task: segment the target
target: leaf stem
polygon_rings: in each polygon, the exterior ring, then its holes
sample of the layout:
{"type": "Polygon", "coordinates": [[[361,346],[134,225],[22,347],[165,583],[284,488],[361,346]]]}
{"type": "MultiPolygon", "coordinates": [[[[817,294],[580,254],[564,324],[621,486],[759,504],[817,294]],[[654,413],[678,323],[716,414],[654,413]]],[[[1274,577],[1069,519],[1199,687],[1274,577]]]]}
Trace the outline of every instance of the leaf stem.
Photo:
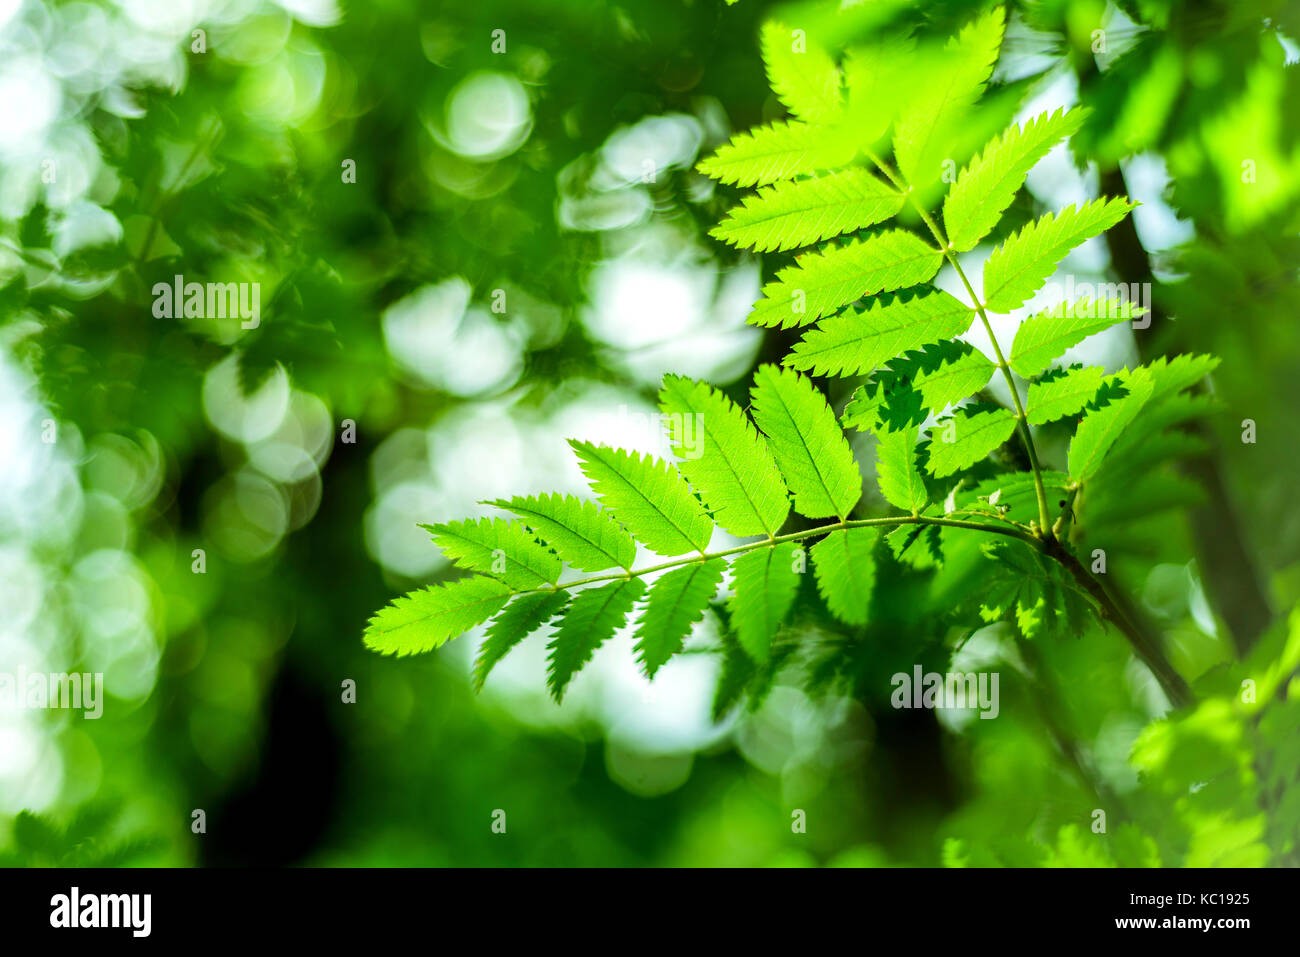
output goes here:
{"type": "Polygon", "coordinates": [[[1039,512],[1039,537],[1052,538],[1053,532],[1050,522],[1046,494],[1035,444],[1029,430],[1026,414],[1008,364],[995,335],[984,304],[975,293],[948,240],[933,218],[916,197],[915,192],[882,160],[870,151],[865,154],[901,193],[907,196],[939,246],[942,254],[961,280],[980,318],[995,354],[997,364],[1005,380],[1013,402],[1019,431],[1030,461],[1039,512]]]}
{"type": "Polygon", "coordinates": [[[842,520],[787,534],[758,540],[715,552],[684,556],[640,569],[626,569],[554,584],[547,587],[517,591],[515,595],[566,590],[607,581],[626,580],[695,563],[701,563],[789,542],[801,541],[839,530],[914,525],[929,525],[960,528],[1013,538],[1025,542],[1065,568],[1101,609],[1103,617],[1115,625],[1157,680],[1169,701],[1178,709],[1194,703],[1195,698],[1186,682],[1173,667],[1155,640],[1134,624],[1102,584],[1084,568],[1064,544],[1055,538],[1042,538],[1016,522],[1002,525],[944,517],[901,515],[866,519],[842,520]]]}
{"type": "Polygon", "coordinates": [[[1137,655],[1154,675],[1168,699],[1175,708],[1187,707],[1196,701],[1189,686],[1165,655],[1154,638],[1139,628],[1114,599],[1106,587],[1086,569],[1070,551],[1055,538],[1038,543],[1044,554],[1058,562],[1100,606],[1105,617],[1115,625],[1128,641],[1137,655]]]}
{"type": "MultiPolygon", "coordinates": [[[[1031,464],[1039,515],[1037,525],[1028,527],[1016,522],[1000,525],[962,519],[915,515],[839,521],[784,535],[773,536],[724,550],[678,558],[638,570],[629,569],[583,578],[528,591],[555,591],[619,579],[624,580],[693,563],[700,563],[787,542],[799,541],[843,529],[916,525],[932,525],[962,528],[1019,539],[1064,567],[1099,607],[1104,618],[1116,626],[1154,676],[1174,708],[1184,708],[1196,700],[1186,682],[1174,668],[1155,639],[1137,626],[1098,579],[1088,572],[1058,536],[1078,489],[1074,488],[1055,526],[1051,523],[1041,469],[1024,408],[1008,364],[995,335],[984,303],[977,295],[942,230],[897,173],[869,150],[866,156],[895,187],[910,199],[939,247],[942,254],[960,278],[984,326],[1014,404],[1017,424],[1031,464]]],[[[1086,770],[1076,763],[1076,768],[1087,781],[1086,770]]]]}
{"type": "Polygon", "coordinates": [[[701,563],[757,549],[806,539],[844,529],[914,525],[932,525],[962,528],[1016,538],[1032,545],[1038,544],[1034,536],[1017,524],[1003,525],[932,516],[904,516],[900,515],[880,518],[844,520],[769,538],[762,539],[720,551],[679,557],[663,563],[639,569],[627,569],[555,584],[549,587],[521,590],[515,594],[563,590],[606,581],[632,578],[693,563],[701,563]]]}

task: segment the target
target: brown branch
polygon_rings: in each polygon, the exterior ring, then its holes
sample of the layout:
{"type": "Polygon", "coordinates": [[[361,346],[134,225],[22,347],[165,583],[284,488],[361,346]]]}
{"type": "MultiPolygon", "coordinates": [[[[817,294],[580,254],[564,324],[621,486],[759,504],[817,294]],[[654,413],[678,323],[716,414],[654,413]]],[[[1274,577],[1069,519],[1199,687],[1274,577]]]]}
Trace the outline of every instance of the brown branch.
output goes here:
{"type": "Polygon", "coordinates": [[[1117,628],[1157,680],[1174,708],[1183,708],[1195,703],[1195,697],[1186,681],[1175,669],[1162,650],[1157,637],[1143,628],[1129,616],[1108,589],[1084,567],[1068,549],[1056,539],[1047,539],[1042,544],[1043,552],[1061,564],[1100,607],[1105,618],[1117,628]]]}
{"type": "MultiPolygon", "coordinates": [[[[1198,563],[1211,605],[1227,627],[1239,657],[1244,657],[1275,617],[1254,554],[1244,539],[1244,527],[1227,487],[1212,432],[1200,421],[1189,424],[1192,431],[1203,440],[1209,451],[1180,461],[1177,466],[1206,493],[1206,501],[1189,509],[1189,521],[1198,563]]],[[[1105,233],[1114,271],[1124,283],[1157,284],[1147,255],[1130,216],[1105,233]]],[[[1149,319],[1153,330],[1158,328],[1171,346],[1167,351],[1176,354],[1182,351],[1178,326],[1164,321],[1166,317],[1153,294],[1149,319]]],[[[1102,173],[1101,184],[1104,194],[1128,195],[1123,172],[1117,167],[1102,173]]],[[[1142,362],[1151,358],[1153,334],[1134,335],[1142,362]]]]}

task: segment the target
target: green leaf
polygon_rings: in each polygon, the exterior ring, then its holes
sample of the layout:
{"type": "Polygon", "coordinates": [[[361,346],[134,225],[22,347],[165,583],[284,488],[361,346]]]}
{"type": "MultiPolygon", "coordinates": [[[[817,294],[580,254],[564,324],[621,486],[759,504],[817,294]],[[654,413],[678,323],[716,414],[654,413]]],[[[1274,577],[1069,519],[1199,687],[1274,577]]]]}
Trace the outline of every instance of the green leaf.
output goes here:
{"type": "Polygon", "coordinates": [[[763,25],[761,36],[761,52],[771,87],[786,108],[800,119],[815,123],[825,122],[839,110],[841,99],[841,80],[839,71],[831,57],[801,30],[797,34],[784,24],[773,21],[763,25]]]}
{"type": "MultiPolygon", "coordinates": [[[[1192,457],[1206,453],[1209,447],[1205,438],[1183,431],[1148,430],[1148,421],[1158,410],[1153,407],[1160,404],[1149,401],[1140,420],[1132,424],[1110,450],[1103,468],[1097,474],[1108,484],[1125,485],[1124,478],[1131,477],[1140,480],[1156,472],[1157,467],[1167,461],[1192,457]]],[[[1095,499],[1095,490],[1090,496],[1090,505],[1095,499]]]]}
{"type": "Polygon", "coordinates": [[[1151,399],[1144,405],[1140,419],[1133,421],[1109,452],[1105,467],[1106,481],[1122,474],[1138,474],[1146,472],[1163,459],[1194,455],[1203,450],[1204,442],[1184,432],[1165,431],[1177,424],[1209,414],[1217,407],[1212,396],[1186,394],[1181,391],[1196,383],[1216,367],[1219,361],[1212,356],[1184,354],[1171,359],[1161,357],[1145,366],[1153,386],[1151,399]]]}
{"type": "Polygon", "coordinates": [[[881,492],[887,502],[914,515],[918,515],[928,502],[928,495],[918,462],[917,446],[920,429],[914,425],[897,431],[884,431],[878,435],[876,468],[881,492]]]}
{"type": "Polygon", "coordinates": [[[1089,367],[1069,370],[1064,375],[1031,383],[1029,387],[1026,402],[1027,421],[1031,424],[1043,424],[1077,413],[1094,397],[1100,387],[1105,374],[1103,367],[1089,367]]]}
{"type": "Polygon", "coordinates": [[[1065,112],[1063,108],[1054,113],[1042,113],[1023,126],[1013,125],[990,144],[962,170],[944,202],[943,215],[948,240],[956,251],[969,251],[993,229],[1024,183],[1028,172],[1061,140],[1077,131],[1088,112],[1085,108],[1065,112]]]}
{"type": "Polygon", "coordinates": [[[1003,35],[1004,15],[1002,7],[996,7],[968,25],[937,54],[933,50],[924,58],[925,68],[916,70],[913,75],[920,80],[919,88],[914,89],[896,126],[894,148],[899,170],[906,181],[919,189],[941,180],[942,163],[961,117],[980,96],[996,62],[1003,35]]]}
{"type": "Polygon", "coordinates": [[[1095,475],[1085,501],[1084,522],[1091,536],[1110,537],[1105,530],[1118,525],[1117,534],[1123,534],[1125,525],[1149,519],[1160,512],[1193,507],[1205,501],[1205,490],[1195,481],[1179,473],[1166,469],[1152,470],[1149,463],[1145,469],[1139,469],[1122,459],[1121,444],[1117,442],[1111,449],[1102,468],[1095,475]]]}
{"type": "Polygon", "coordinates": [[[700,172],[725,184],[741,186],[763,186],[799,175],[837,168],[852,159],[855,148],[843,138],[828,134],[824,129],[797,122],[776,122],[735,136],[714,155],[701,162],[697,167],[700,172]]]}
{"type": "Polygon", "coordinates": [[[723,394],[707,385],[684,377],[671,375],[664,377],[659,399],[663,413],[698,416],[698,444],[692,449],[673,436],[673,452],[686,457],[678,466],[710,510],[717,524],[735,535],[774,535],[785,521],[790,507],[786,488],[769,447],[742,410],[723,394]]]}
{"type": "MultiPolygon", "coordinates": [[[[1116,451],[1122,447],[1126,456],[1140,458],[1147,444],[1163,431],[1183,422],[1207,416],[1220,409],[1220,404],[1213,396],[1205,394],[1167,394],[1159,397],[1154,388],[1152,398],[1145,406],[1140,420],[1133,423],[1119,442],[1116,451]]],[[[1103,394],[1106,386],[1103,382],[1103,394]]]]}
{"type": "Polygon", "coordinates": [[[804,254],[794,265],[782,270],[774,281],[763,288],[763,298],[756,305],[748,320],[755,325],[788,327],[807,324],[861,298],[925,282],[935,275],[942,261],[942,254],[909,231],[895,229],[841,246],[804,254]]]}
{"type": "MultiPolygon", "coordinates": [[[[855,391],[846,405],[842,418],[843,427],[881,434],[909,428],[922,424],[928,416],[919,391],[915,390],[908,379],[899,379],[888,384],[874,378],[855,391]]],[[[885,373],[892,371],[886,367],[885,373]]]]}
{"type": "Polygon", "coordinates": [[[841,121],[863,147],[871,147],[887,131],[905,102],[912,61],[915,56],[915,44],[890,37],[875,40],[848,50],[844,59],[843,69],[848,95],[841,121]]]}
{"type": "Polygon", "coordinates": [[[1025,320],[1016,331],[1008,363],[1015,372],[1028,378],[1041,372],[1056,358],[1088,337],[1117,323],[1141,315],[1144,310],[1125,300],[1096,300],[1085,298],[1076,303],[1065,302],[1052,307],[1025,320]]]}
{"type": "Polygon", "coordinates": [[[975,311],[945,292],[936,290],[910,298],[896,297],[890,302],[875,302],[862,312],[853,310],[825,319],[796,345],[785,361],[791,367],[818,375],[855,375],[867,372],[903,352],[968,331],[975,311]]]}
{"type": "Polygon", "coordinates": [[[508,586],[492,578],[474,575],[441,585],[427,587],[397,599],[374,615],[367,626],[363,640],[369,648],[382,654],[406,655],[427,652],[462,634],[496,614],[512,596],[508,586]]]}
{"type": "Polygon", "coordinates": [[[669,556],[704,550],[712,534],[712,522],[675,467],[651,456],[577,440],[570,440],[570,444],[579,458],[584,472],[601,501],[628,529],[635,538],[660,555],[669,556]]]}
{"type": "Polygon", "coordinates": [[[705,610],[722,581],[725,564],[719,560],[705,562],[694,562],[665,573],[650,586],[647,605],[637,632],[636,650],[649,678],[653,678],[659,668],[682,649],[684,640],[694,624],[702,619],[705,610]]]}
{"type": "Polygon", "coordinates": [[[785,250],[812,244],[843,233],[858,230],[885,220],[897,213],[905,197],[865,169],[853,167],[844,171],[802,180],[781,182],[743,199],[741,206],[733,208],[725,219],[711,230],[710,235],[741,248],[754,248],[760,251],[785,250]]]}
{"type": "Polygon", "coordinates": [[[1033,638],[1046,634],[1081,637],[1089,618],[1095,613],[1089,600],[1066,576],[1057,563],[1045,559],[1038,551],[1018,542],[1001,540],[982,544],[981,551],[995,564],[991,573],[984,576],[985,589],[981,596],[980,615],[986,621],[1013,618],[1026,637],[1033,638]]]}
{"type": "Polygon", "coordinates": [[[1172,358],[1161,356],[1145,366],[1153,386],[1153,399],[1160,399],[1187,388],[1199,381],[1214,370],[1221,363],[1217,357],[1208,355],[1181,354],[1172,358]]]}
{"type": "MultiPolygon", "coordinates": [[[[999,475],[983,481],[960,500],[963,507],[973,507],[982,499],[1012,520],[1027,522],[1038,517],[1036,487],[1032,472],[1017,472],[999,475]]],[[[1050,503],[1065,498],[1069,479],[1064,473],[1048,470],[1040,473],[1050,503]]]]}
{"type": "Polygon", "coordinates": [[[766,662],[770,657],[773,637],[792,606],[798,588],[799,574],[794,569],[794,544],[786,542],[776,546],[760,548],[742,554],[731,564],[733,593],[729,601],[732,626],[742,647],[756,662],[766,662]]]}
{"type": "Polygon", "coordinates": [[[569,600],[569,593],[562,591],[545,591],[525,594],[514,598],[488,626],[485,640],[479,650],[473,669],[473,682],[475,689],[481,691],[488,676],[495,665],[516,645],[563,611],[569,600]]]}
{"type": "Polygon", "coordinates": [[[717,723],[739,702],[758,675],[758,667],[740,646],[738,640],[730,634],[724,633],[721,637],[721,667],[711,709],[712,718],[717,723]]]}
{"type": "Polygon", "coordinates": [[[1003,567],[986,577],[986,584],[980,598],[980,614],[984,621],[989,622],[1013,618],[1027,638],[1035,638],[1043,631],[1045,615],[1052,611],[1047,603],[1046,587],[1050,574],[1039,557],[1018,543],[999,543],[994,547],[986,546],[982,548],[986,555],[1003,567]]]}
{"type": "Polygon", "coordinates": [[[1020,306],[1037,292],[1054,272],[1058,264],[1072,249],[1116,224],[1136,206],[1123,197],[1106,200],[1096,200],[1079,207],[1071,206],[1055,214],[1050,213],[1030,223],[991,253],[984,266],[983,285],[986,307],[993,311],[1008,312],[1020,306]]]}
{"type": "Polygon", "coordinates": [[[966,868],[970,865],[969,856],[969,849],[966,842],[961,839],[949,837],[945,839],[941,852],[941,860],[943,868],[958,869],[966,868]]]}
{"type": "Polygon", "coordinates": [[[963,350],[936,368],[920,372],[916,377],[913,384],[920,392],[926,406],[936,412],[955,402],[968,397],[988,384],[997,367],[980,352],[967,345],[963,350]]]}
{"type": "Polygon", "coordinates": [[[596,650],[624,624],[635,603],[645,591],[645,583],[639,578],[628,578],[606,585],[581,591],[574,598],[569,611],[561,621],[549,646],[548,684],[555,700],[560,702],[571,679],[589,661],[596,650]]]}
{"type": "Polygon", "coordinates": [[[517,515],[542,538],[554,547],[565,561],[576,569],[591,572],[603,571],[615,567],[631,568],[636,556],[636,546],[631,536],[593,502],[553,493],[532,497],[519,497],[490,503],[517,515]]]}
{"type": "MultiPolygon", "coordinates": [[[[920,390],[914,385],[920,376],[940,373],[945,364],[955,362],[973,350],[967,343],[953,340],[944,340],[905,353],[873,371],[868,381],[855,392],[846,406],[843,417],[844,426],[878,432],[882,430],[893,431],[920,425],[929,417],[929,408],[920,390]]],[[[958,386],[932,389],[932,396],[940,398],[958,386]]]]}
{"type": "Polygon", "coordinates": [[[461,567],[493,575],[517,590],[526,590],[557,582],[562,568],[560,559],[535,540],[521,525],[504,520],[483,518],[420,526],[431,532],[437,545],[447,558],[461,567]]]}
{"type": "Polygon", "coordinates": [[[983,459],[1009,439],[1016,428],[1016,417],[1004,408],[977,412],[970,416],[955,416],[937,424],[933,432],[929,450],[928,470],[936,477],[943,477],[969,467],[983,459]]]}
{"type": "Polygon", "coordinates": [[[13,822],[13,840],[20,850],[31,856],[40,856],[53,860],[60,860],[67,852],[67,842],[63,834],[45,817],[23,810],[18,813],[13,822]]]}
{"type": "Polygon", "coordinates": [[[875,563],[873,550],[877,535],[873,530],[865,528],[852,528],[833,531],[810,549],[819,590],[833,614],[846,623],[859,625],[867,622],[869,605],[875,582],[875,563]]]}
{"type": "Polygon", "coordinates": [[[793,494],[796,510],[808,518],[846,517],[861,497],[861,475],[850,447],[829,404],[809,380],[790,370],[782,370],[774,365],[764,365],[757,370],[751,395],[752,414],[757,425],[768,437],[779,468],[793,494]]]}
{"type": "Polygon", "coordinates": [[[1128,394],[1121,398],[1113,400],[1103,407],[1089,411],[1082,420],[1069,447],[1068,464],[1070,476],[1077,480],[1085,480],[1094,474],[1101,465],[1110,449],[1137,416],[1150,398],[1153,390],[1150,374],[1146,369],[1138,368],[1129,373],[1120,373],[1115,378],[1123,384],[1128,394]]]}
{"type": "Polygon", "coordinates": [[[940,527],[932,525],[901,525],[885,535],[885,539],[897,560],[919,570],[941,567],[944,559],[940,527]]]}

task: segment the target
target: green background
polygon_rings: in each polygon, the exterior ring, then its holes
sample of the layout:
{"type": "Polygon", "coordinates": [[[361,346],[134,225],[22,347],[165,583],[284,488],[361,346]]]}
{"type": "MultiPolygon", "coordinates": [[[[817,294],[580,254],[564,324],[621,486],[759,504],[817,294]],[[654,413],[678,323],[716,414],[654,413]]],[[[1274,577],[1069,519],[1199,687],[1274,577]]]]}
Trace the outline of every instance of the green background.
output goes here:
{"type": "MultiPolygon", "coordinates": [[[[782,676],[757,706],[711,713],[718,665],[706,639],[647,686],[624,638],[603,649],[562,708],[545,697],[541,639],[514,651],[477,697],[467,681],[475,635],[421,658],[383,660],[361,646],[366,618],[395,595],[448,572],[419,523],[462,518],[486,498],[577,487],[562,438],[579,432],[618,442],[670,369],[743,393],[754,365],[784,356],[794,337],[743,325],[747,309],[783,258],[737,255],[706,236],[737,194],[694,173],[694,164],[736,131],[781,117],[757,51],[765,4],[642,0],[623,2],[46,4],[9,0],[0,18],[0,667],[104,672],[109,697],[98,722],[70,713],[0,712],[0,852],[8,863],[411,865],[867,865],[987,863],[1296,864],[1300,711],[1284,695],[1297,653],[1286,616],[1300,592],[1300,513],[1296,513],[1300,183],[1294,4],[1041,1],[1016,4],[997,79],[1008,103],[1093,106],[1074,150],[1030,183],[1003,228],[1087,194],[1128,193],[1145,205],[1088,260],[1099,278],[1155,284],[1153,327],[1097,346],[1108,368],[1179,351],[1219,354],[1207,447],[1160,496],[1179,506],[1116,537],[1112,574],[1167,635],[1174,663],[1212,696],[1197,712],[1138,737],[1163,706],[1113,631],[1033,648],[1020,670],[1004,662],[1000,720],[975,722],[888,707],[888,675],[916,664],[942,672],[963,640],[930,576],[900,567],[883,574],[872,624],[855,635],[810,633],[807,668],[782,676]],[[152,288],[179,273],[189,280],[260,283],[261,324],[154,316],[152,288]],[[1226,704],[1242,675],[1282,689],[1268,708],[1244,714],[1226,704]],[[1098,805],[1129,824],[1096,843],[1088,828],[1098,805]]],[[[879,3],[879,15],[945,37],[982,5],[879,3]]],[[[781,8],[787,23],[825,21],[824,4],[781,8]]],[[[967,664],[996,651],[987,633],[963,645],[967,664]]],[[[845,17],[845,42],[869,36],[872,22],[845,17]]]]}

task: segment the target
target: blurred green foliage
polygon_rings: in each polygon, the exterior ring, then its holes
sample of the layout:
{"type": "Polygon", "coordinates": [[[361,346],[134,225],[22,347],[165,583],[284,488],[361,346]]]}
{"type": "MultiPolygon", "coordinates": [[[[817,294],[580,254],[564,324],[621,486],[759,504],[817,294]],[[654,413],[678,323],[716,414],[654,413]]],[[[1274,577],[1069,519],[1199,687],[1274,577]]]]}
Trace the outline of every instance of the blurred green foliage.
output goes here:
{"type": "MultiPolygon", "coordinates": [[[[1166,636],[1171,656],[1202,699],[1194,710],[1161,718],[1164,703],[1113,633],[1031,644],[952,627],[951,596],[968,590],[969,563],[882,565],[872,622],[850,633],[832,623],[807,580],[796,601],[803,630],[774,660],[766,699],[734,709],[735,676],[713,664],[637,711],[613,677],[561,712],[544,703],[540,667],[473,695],[466,653],[380,660],[359,641],[366,617],[394,594],[444,574],[390,542],[432,547],[415,523],[460,517],[444,477],[467,472],[493,495],[549,487],[559,433],[521,431],[515,458],[489,457],[493,423],[565,425],[566,402],[599,385],[605,406],[651,400],[658,374],[694,355],[697,374],[727,388],[794,340],[773,330],[760,341],[719,318],[784,262],[728,252],[705,236],[735,199],[693,172],[694,161],[732,132],[781,116],[759,61],[758,28],[773,12],[849,44],[899,27],[942,38],[985,4],[961,1],[836,5],[693,2],[277,3],[123,5],[22,2],[0,6],[0,621],[0,666],[106,672],[105,716],[0,713],[0,862],[29,864],[616,865],[1299,864],[1300,621],[1276,612],[1300,604],[1300,521],[1290,503],[1296,482],[1300,180],[1293,3],[1057,0],[1012,3],[1008,49],[1019,65],[994,85],[1008,116],[1048,86],[1093,107],[1072,157],[1093,192],[1133,194],[1153,215],[1109,242],[1107,276],[1153,283],[1158,314],[1117,359],[1203,351],[1224,357],[1212,383],[1219,405],[1177,490],[1190,506],[1109,530],[1112,579],[1166,636]],[[917,664],[944,672],[952,662],[998,662],[1004,676],[1000,720],[950,724],[933,712],[891,709],[889,675],[917,664]],[[612,265],[651,257],[650,282],[684,281],[700,317],[677,354],[671,338],[633,337],[599,285],[612,265]],[[179,273],[192,280],[260,283],[261,323],[155,317],[151,289],[179,273]],[[619,162],[618,134],[665,149],[648,182],[619,162]],[[717,704],[717,733],[670,734],[695,701],[717,704]],[[405,326],[402,315],[433,316],[465,288],[456,321],[405,326]],[[1106,838],[1091,832],[1094,809],[1109,808],[1106,838]],[[1256,422],[1258,442],[1241,442],[1241,420],[1256,422]],[[193,810],[206,811],[207,833],[191,832],[193,810]],[[356,704],[342,703],[343,681],[356,681],[356,704]]],[[[1038,181],[1019,197],[1003,228],[1015,229],[1069,184],[1038,181]]],[[[667,297],[654,321],[672,326],[681,301],[667,297]]]]}

